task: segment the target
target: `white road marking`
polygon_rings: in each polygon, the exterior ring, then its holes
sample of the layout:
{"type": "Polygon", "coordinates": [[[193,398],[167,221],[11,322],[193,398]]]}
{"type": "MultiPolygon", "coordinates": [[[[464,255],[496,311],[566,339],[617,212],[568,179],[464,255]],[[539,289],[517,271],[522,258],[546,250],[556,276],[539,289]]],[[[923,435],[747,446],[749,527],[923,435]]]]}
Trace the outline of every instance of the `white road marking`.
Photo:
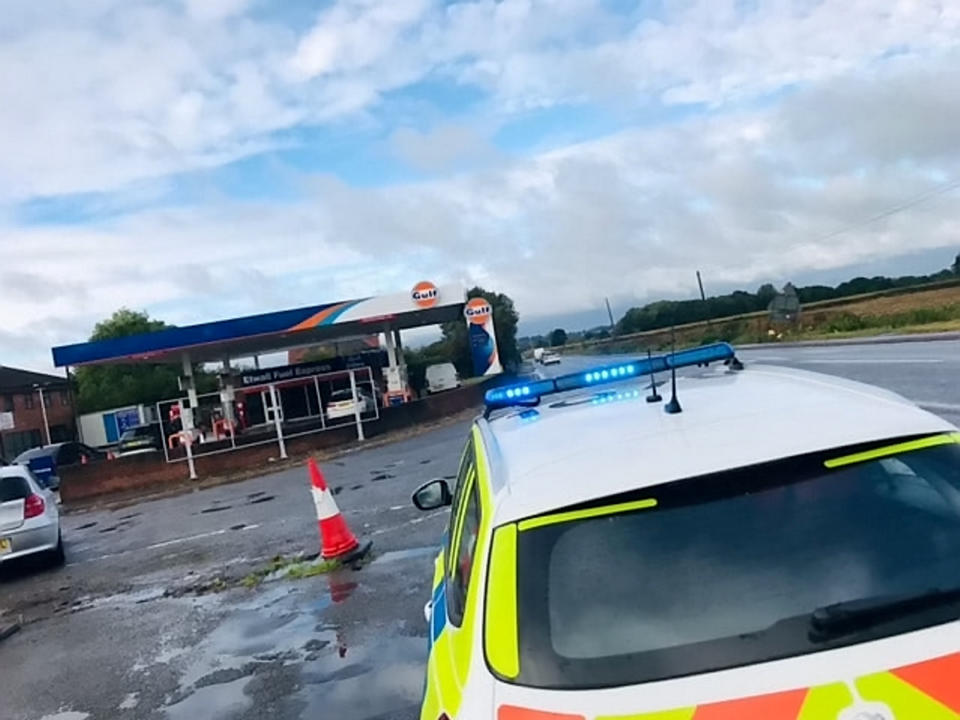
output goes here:
{"type": "Polygon", "coordinates": [[[960,404],[935,402],[931,402],[914,400],[913,402],[923,408],[928,410],[946,412],[956,413],[960,414],[960,404]]]}
{"type": "Polygon", "coordinates": [[[935,358],[824,358],[810,357],[808,358],[793,358],[783,361],[793,364],[824,364],[847,365],[889,365],[912,364],[943,364],[949,361],[945,359],[935,358]]]}
{"type": "Polygon", "coordinates": [[[394,511],[402,510],[406,509],[412,506],[404,505],[395,505],[397,506],[393,506],[389,507],[389,510],[394,511]]]}
{"type": "MultiPolygon", "coordinates": [[[[173,539],[156,543],[140,548],[135,548],[114,553],[110,553],[83,560],[78,563],[69,563],[76,564],[100,561],[122,556],[137,552],[149,551],[169,547],[175,545],[218,536],[231,532],[230,527],[217,530],[173,539]]],[[[242,528],[243,531],[256,529],[260,527],[258,524],[251,524],[242,528]]]]}

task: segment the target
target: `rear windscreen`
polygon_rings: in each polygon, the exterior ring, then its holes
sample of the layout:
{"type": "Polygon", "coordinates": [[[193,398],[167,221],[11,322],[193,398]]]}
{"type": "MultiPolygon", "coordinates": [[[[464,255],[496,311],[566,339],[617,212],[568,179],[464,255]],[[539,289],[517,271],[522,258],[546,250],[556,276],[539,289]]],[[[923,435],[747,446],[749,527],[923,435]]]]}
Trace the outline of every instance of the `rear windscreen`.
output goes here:
{"type": "Polygon", "coordinates": [[[19,477],[0,477],[0,503],[24,499],[31,495],[31,489],[27,481],[19,477]]]}
{"type": "MultiPolygon", "coordinates": [[[[951,443],[828,470],[820,454],[660,486],[645,491],[650,508],[519,527],[517,553],[520,684],[556,688],[587,688],[638,683],[765,661],[850,644],[905,631],[903,625],[889,624],[815,643],[810,636],[811,612],[830,604],[960,588],[960,446],[951,443]]],[[[910,617],[915,629],[946,620],[920,614],[910,617]]]]}

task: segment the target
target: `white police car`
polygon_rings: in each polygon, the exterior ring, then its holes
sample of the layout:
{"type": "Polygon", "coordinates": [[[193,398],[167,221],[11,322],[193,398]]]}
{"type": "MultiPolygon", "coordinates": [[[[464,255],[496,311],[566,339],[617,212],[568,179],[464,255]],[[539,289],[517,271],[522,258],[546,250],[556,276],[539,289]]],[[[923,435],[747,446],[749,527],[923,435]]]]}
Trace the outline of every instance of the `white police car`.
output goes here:
{"type": "Polygon", "coordinates": [[[501,720],[941,720],[960,718],[960,436],[954,426],[891,393],[857,383],[805,372],[752,366],[738,372],[731,347],[721,344],[487,392],[488,418],[476,421],[465,449],[455,490],[438,480],[419,488],[413,499],[422,510],[452,504],[450,525],[437,563],[430,615],[430,650],[421,719],[494,718],[501,720]],[[729,364],[680,377],[677,396],[649,403],[648,371],[726,360],[729,364]]]}

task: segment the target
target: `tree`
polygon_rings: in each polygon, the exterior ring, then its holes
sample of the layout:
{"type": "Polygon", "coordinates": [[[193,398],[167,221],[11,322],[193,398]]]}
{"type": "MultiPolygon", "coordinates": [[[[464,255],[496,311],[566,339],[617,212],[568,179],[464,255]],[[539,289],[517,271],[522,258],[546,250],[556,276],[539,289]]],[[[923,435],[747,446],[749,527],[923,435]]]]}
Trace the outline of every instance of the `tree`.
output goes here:
{"type": "Polygon", "coordinates": [[[958,276],[960,276],[960,253],[958,253],[956,257],[952,266],[953,273],[958,276]]]}
{"type": "Polygon", "coordinates": [[[759,287],[756,293],[756,310],[765,310],[768,308],[769,304],[778,293],[773,284],[769,283],[765,283],[759,287]]]}
{"type": "MultiPolygon", "coordinates": [[[[467,293],[468,298],[483,297],[491,304],[498,351],[500,360],[505,369],[512,370],[518,366],[521,358],[517,343],[517,326],[519,317],[511,298],[505,294],[491,292],[479,287],[473,287],[467,293]]],[[[467,328],[464,319],[442,324],[443,341],[450,353],[450,357],[463,377],[473,375],[473,367],[467,335],[467,328]]]]}
{"type": "MultiPolygon", "coordinates": [[[[79,411],[84,413],[138,404],[149,404],[166,399],[179,396],[178,379],[182,368],[177,364],[157,365],[139,364],[123,365],[80,366],[75,372],[79,411]]],[[[121,308],[109,318],[96,324],[89,341],[99,341],[159,331],[173,327],[161,321],[150,319],[147,313],[121,308]]],[[[216,378],[195,367],[198,389],[202,392],[213,390],[216,386],[216,378]]]]}
{"type": "Polygon", "coordinates": [[[550,345],[553,347],[557,347],[565,345],[568,339],[566,331],[561,328],[555,328],[550,334],[550,345]]]}

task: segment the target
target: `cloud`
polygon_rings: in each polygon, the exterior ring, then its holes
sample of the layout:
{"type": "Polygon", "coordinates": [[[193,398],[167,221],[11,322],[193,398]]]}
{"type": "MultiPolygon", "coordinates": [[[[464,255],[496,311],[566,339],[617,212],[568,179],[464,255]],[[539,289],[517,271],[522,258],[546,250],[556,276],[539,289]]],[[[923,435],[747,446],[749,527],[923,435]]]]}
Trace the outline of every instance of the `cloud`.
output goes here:
{"type": "MultiPolygon", "coordinates": [[[[939,197],[872,224],[834,233],[941,185],[938,176],[960,177],[960,143],[941,142],[931,149],[928,116],[898,112],[904,97],[890,88],[913,87],[912,102],[921,108],[950,106],[937,80],[950,70],[917,63],[856,83],[846,77],[799,92],[782,105],[624,132],[527,158],[509,158],[490,168],[420,182],[372,188],[353,187],[330,175],[308,174],[302,178],[303,200],[287,204],[219,202],[173,210],[140,210],[84,228],[5,229],[0,242],[13,267],[32,268],[28,284],[62,289],[33,301],[18,293],[0,309],[0,325],[16,330],[45,324],[50,317],[103,317],[121,304],[167,310],[165,319],[184,322],[397,290],[423,277],[489,285],[512,295],[526,318],[598,306],[605,294],[639,300],[693,290],[694,270],[701,269],[711,282],[746,286],[941,247],[947,264],[960,230],[949,196],[939,197]],[[837,98],[876,110],[868,138],[859,122],[820,123],[814,138],[806,128],[812,106],[826,117],[842,112],[822,98],[837,98]],[[68,292],[61,283],[79,267],[91,268],[82,280],[83,292],[68,292]]],[[[411,131],[406,139],[417,152],[436,138],[411,131]]],[[[63,329],[72,341],[86,334],[78,325],[63,329]]]]}
{"type": "Polygon", "coordinates": [[[1,346],[46,364],[49,344],[83,339],[96,321],[124,304],[182,323],[396,290],[425,277],[489,285],[513,295],[525,318],[598,306],[605,294],[637,300],[693,290],[693,270],[701,268],[712,283],[747,285],[934,248],[954,247],[960,232],[947,195],[863,227],[860,221],[960,177],[959,95],[960,9],[952,2],[790,1],[752,4],[725,0],[696,0],[619,12],[589,0],[432,2],[427,0],[338,0],[309,16],[267,10],[269,4],[238,1],[59,0],[57,13],[25,0],[9,0],[0,34],[0,185],[0,285],[8,285],[0,309],[1,346]],[[280,153],[309,136],[322,156],[325,128],[361,126],[424,179],[358,187],[313,162],[284,166],[280,153]],[[611,112],[619,125],[609,135],[547,151],[492,149],[498,126],[547,106],[559,113],[573,104],[611,112]],[[263,199],[232,200],[225,193],[187,190],[227,162],[259,153],[279,167],[300,195],[271,200],[273,169],[253,179],[263,199]],[[92,193],[79,221],[26,225],[22,219],[72,193],[92,193]],[[468,116],[423,88],[481,93],[468,116]]]}
{"type": "Polygon", "coordinates": [[[416,169],[430,173],[447,172],[452,170],[489,165],[502,160],[501,154],[484,135],[469,126],[450,124],[435,127],[425,133],[412,128],[400,128],[393,133],[390,139],[391,149],[403,161],[416,169]]]}
{"type": "MultiPolygon", "coordinates": [[[[0,77],[0,202],[45,195],[118,189],[132,181],[218,165],[276,147],[286,129],[341,121],[384,109],[393,93],[427,79],[489,92],[490,116],[504,118],[529,108],[595,101],[627,115],[641,107],[699,104],[718,107],[833,78],[883,61],[893,52],[923,62],[957,47],[960,11],[953,3],[925,0],[890,5],[864,0],[763,3],[753,9],[732,0],[695,0],[644,17],[638,9],[620,14],[588,0],[481,0],[446,3],[435,0],[337,0],[305,26],[291,25],[280,11],[252,10],[241,0],[220,0],[158,3],[146,0],[59,0],[56,12],[43,12],[27,0],[5,2],[5,41],[0,44],[0,64],[8,70],[0,77]]],[[[390,126],[389,115],[377,121],[390,126]]]]}

